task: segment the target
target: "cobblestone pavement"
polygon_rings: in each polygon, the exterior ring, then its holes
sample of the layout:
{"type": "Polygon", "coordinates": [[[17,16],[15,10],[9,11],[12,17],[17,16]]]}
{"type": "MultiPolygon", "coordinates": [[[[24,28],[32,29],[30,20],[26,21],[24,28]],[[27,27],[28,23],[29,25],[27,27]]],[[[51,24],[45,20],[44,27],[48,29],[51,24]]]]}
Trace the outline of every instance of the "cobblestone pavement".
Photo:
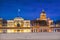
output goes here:
{"type": "Polygon", "coordinates": [[[55,32],[47,33],[49,32],[45,32],[41,33],[4,33],[0,34],[0,40],[60,40],[60,33],[59,32],[55,32]]]}

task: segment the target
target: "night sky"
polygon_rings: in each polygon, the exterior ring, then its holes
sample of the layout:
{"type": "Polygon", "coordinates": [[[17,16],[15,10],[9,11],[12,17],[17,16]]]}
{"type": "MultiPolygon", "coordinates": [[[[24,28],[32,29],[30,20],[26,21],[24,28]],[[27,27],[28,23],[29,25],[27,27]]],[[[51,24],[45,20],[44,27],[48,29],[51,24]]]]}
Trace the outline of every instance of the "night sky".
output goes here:
{"type": "Polygon", "coordinates": [[[42,10],[43,9],[44,9],[47,15],[47,17],[49,17],[53,20],[60,20],[60,0],[0,0],[0,17],[1,17],[7,20],[10,19],[12,19],[18,16],[18,9],[20,9],[20,10],[19,14],[20,12],[19,16],[25,19],[32,20],[39,18],[40,14],[42,10]]]}

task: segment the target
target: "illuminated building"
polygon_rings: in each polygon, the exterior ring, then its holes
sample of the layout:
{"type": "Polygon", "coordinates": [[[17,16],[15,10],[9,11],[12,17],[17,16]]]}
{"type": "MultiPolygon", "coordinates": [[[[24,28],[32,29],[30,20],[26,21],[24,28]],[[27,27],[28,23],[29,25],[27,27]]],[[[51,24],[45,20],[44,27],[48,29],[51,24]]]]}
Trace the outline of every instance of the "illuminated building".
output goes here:
{"type": "Polygon", "coordinates": [[[28,20],[24,20],[23,18],[19,17],[19,16],[15,18],[12,20],[7,20],[7,21],[1,18],[0,19],[0,33],[16,33],[29,32],[60,32],[60,26],[59,28],[60,24],[55,24],[54,26],[53,20],[52,20],[49,18],[47,18],[46,13],[43,9],[40,15],[40,18],[39,18],[35,20],[30,20],[32,21],[28,20]]]}
{"type": "Polygon", "coordinates": [[[53,21],[46,17],[46,14],[44,10],[43,9],[40,15],[40,18],[36,19],[38,20],[33,20],[31,21],[32,27],[32,32],[52,32],[52,29],[50,28],[51,26],[52,23],[53,25],[53,21]]]}
{"type": "Polygon", "coordinates": [[[2,27],[3,23],[2,24],[3,20],[2,17],[1,19],[0,17],[0,27],[2,27]]]}
{"type": "Polygon", "coordinates": [[[43,9],[40,15],[40,20],[47,20],[45,11],[43,9]]]}
{"type": "Polygon", "coordinates": [[[58,20],[58,23],[53,24],[55,25],[51,25],[52,27],[50,28],[52,28],[54,32],[60,32],[60,23],[58,20]]]}
{"type": "MultiPolygon", "coordinates": [[[[0,27],[4,26],[3,25],[3,20],[4,19],[0,18],[0,27]]],[[[2,28],[1,30],[0,28],[0,33],[3,32],[2,28]]]]}
{"type": "Polygon", "coordinates": [[[30,25],[30,20],[24,20],[23,18],[17,17],[13,20],[7,20],[7,27],[9,27],[9,29],[7,29],[7,33],[12,33],[25,32],[31,32],[30,25]],[[10,28],[11,28],[11,29],[10,30],[10,28]]]}

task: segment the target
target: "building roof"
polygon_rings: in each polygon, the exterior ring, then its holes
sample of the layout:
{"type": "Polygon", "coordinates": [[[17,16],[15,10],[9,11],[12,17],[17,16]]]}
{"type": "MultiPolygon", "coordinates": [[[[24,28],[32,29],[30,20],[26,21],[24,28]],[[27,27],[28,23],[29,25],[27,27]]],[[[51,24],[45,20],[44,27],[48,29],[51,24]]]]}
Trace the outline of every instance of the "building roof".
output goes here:
{"type": "Polygon", "coordinates": [[[15,18],[13,19],[15,20],[25,20],[21,17],[17,17],[15,18]]]}
{"type": "Polygon", "coordinates": [[[47,21],[43,20],[32,20],[31,22],[32,26],[33,24],[36,25],[44,26],[48,26],[48,25],[47,21]]]}
{"type": "Polygon", "coordinates": [[[44,9],[43,11],[42,9],[42,13],[45,13],[44,9]]]}

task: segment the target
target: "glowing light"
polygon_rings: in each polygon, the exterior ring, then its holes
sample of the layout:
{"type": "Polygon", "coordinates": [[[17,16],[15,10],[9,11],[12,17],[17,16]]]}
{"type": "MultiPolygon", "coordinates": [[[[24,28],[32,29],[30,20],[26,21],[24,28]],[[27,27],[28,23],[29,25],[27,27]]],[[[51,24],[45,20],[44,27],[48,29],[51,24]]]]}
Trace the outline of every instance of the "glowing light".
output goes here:
{"type": "Polygon", "coordinates": [[[31,32],[31,30],[29,29],[24,29],[24,32],[31,32]]]}

